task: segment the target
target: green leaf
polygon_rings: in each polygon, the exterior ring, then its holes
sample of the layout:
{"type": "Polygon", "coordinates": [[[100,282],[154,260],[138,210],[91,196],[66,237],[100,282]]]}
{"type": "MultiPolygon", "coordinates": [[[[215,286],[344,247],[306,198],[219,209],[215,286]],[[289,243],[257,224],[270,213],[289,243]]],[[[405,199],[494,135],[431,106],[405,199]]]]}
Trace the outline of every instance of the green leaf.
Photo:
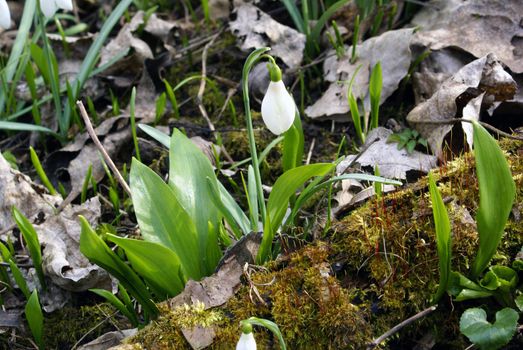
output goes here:
{"type": "Polygon", "coordinates": [[[323,28],[329,19],[333,16],[335,12],[341,8],[351,0],[339,0],[331,5],[329,8],[327,8],[316,22],[311,32],[310,38],[307,39],[307,45],[311,45],[319,43],[320,39],[321,32],[323,28]]]}
{"type": "Polygon", "coordinates": [[[288,206],[290,197],[309,179],[316,176],[323,176],[330,172],[335,166],[335,164],[327,163],[316,163],[318,164],[305,165],[290,170],[281,175],[275,183],[270,194],[267,205],[267,217],[264,223],[264,234],[257,258],[258,263],[262,263],[268,258],[271,253],[271,249],[272,241],[276,232],[282,221],[288,206]]]}
{"type": "Polygon", "coordinates": [[[278,339],[280,347],[281,350],[286,350],[286,345],[281,332],[277,324],[269,320],[255,317],[250,317],[249,319],[243,320],[242,319],[241,323],[247,323],[252,325],[261,326],[271,331],[278,339]]]}
{"type": "Polygon", "coordinates": [[[371,124],[369,130],[374,129],[378,127],[379,115],[379,111],[380,99],[382,87],[382,73],[381,64],[382,63],[378,62],[373,69],[371,73],[369,84],[369,92],[371,108],[371,124]]]}
{"type": "Polygon", "coordinates": [[[218,188],[212,185],[211,179],[208,184],[211,191],[212,200],[214,204],[224,216],[231,226],[237,239],[241,238],[242,233],[244,236],[250,232],[250,224],[249,220],[238,205],[234,199],[220,182],[218,182],[218,188]],[[242,232],[237,232],[236,225],[242,232]]]}
{"type": "Polygon", "coordinates": [[[293,0],[282,0],[282,1],[293,21],[297,29],[300,33],[305,33],[305,29],[302,16],[298,8],[293,0]]]}
{"type": "Polygon", "coordinates": [[[304,148],[304,136],[300,116],[297,111],[293,124],[289,130],[284,133],[283,149],[282,164],[284,172],[291,169],[301,165],[303,156],[304,148]]]}
{"type": "Polygon", "coordinates": [[[519,294],[515,299],[516,306],[517,306],[521,313],[522,311],[523,313],[523,294],[519,294]]]}
{"type": "Polygon", "coordinates": [[[363,144],[365,141],[365,135],[363,132],[361,124],[361,117],[359,112],[358,105],[356,99],[353,94],[349,89],[348,99],[351,115],[352,120],[355,127],[356,133],[360,139],[360,140],[363,144]]]}
{"type": "Polygon", "coordinates": [[[166,134],[155,128],[145,124],[138,124],[139,128],[150,136],[158,142],[165,146],[168,150],[170,147],[170,139],[169,135],[166,134]]]}
{"type": "Polygon", "coordinates": [[[147,241],[161,244],[175,252],[179,258],[182,265],[182,270],[187,277],[198,280],[203,276],[201,260],[199,254],[198,238],[194,222],[188,212],[180,202],[171,187],[166,184],[155,172],[137,160],[133,158],[130,174],[130,185],[135,212],[142,236],[147,241]]]}
{"type": "Polygon", "coordinates": [[[43,315],[39,301],[38,296],[36,289],[35,289],[29,298],[27,303],[25,307],[25,314],[31,331],[36,344],[38,345],[39,349],[45,349],[43,338],[43,326],[44,322],[43,315]]]}
{"type": "Polygon", "coordinates": [[[29,250],[29,252],[39,280],[44,289],[46,285],[42,267],[42,259],[40,243],[38,237],[37,233],[31,223],[17,208],[13,206],[12,210],[12,214],[15,221],[20,230],[29,250]]]}
{"type": "Polygon", "coordinates": [[[168,297],[173,297],[180,293],[183,289],[185,284],[181,270],[181,264],[177,255],[171,250],[160,244],[128,238],[123,238],[110,234],[106,234],[107,239],[125,250],[126,255],[133,268],[159,296],[163,301],[168,297]]]}
{"type": "Polygon", "coordinates": [[[462,301],[471,299],[475,299],[489,297],[493,295],[492,292],[483,288],[479,285],[469,279],[458,272],[450,272],[450,276],[448,286],[448,292],[455,297],[455,301],[462,301]]]}
{"type": "Polygon", "coordinates": [[[477,122],[473,122],[474,137],[474,152],[476,160],[476,170],[479,183],[479,191],[480,201],[476,219],[479,236],[479,248],[472,267],[472,277],[477,278],[485,268],[495,253],[502,236],[515,196],[515,184],[507,161],[495,139],[477,122]]]}
{"type": "Polygon", "coordinates": [[[51,130],[51,129],[41,126],[32,124],[15,122],[5,121],[0,121],[0,129],[6,130],[19,131],[23,131],[40,132],[52,134],[54,136],[58,137],[58,134],[51,130]]]}
{"type": "Polygon", "coordinates": [[[106,290],[102,289],[90,289],[88,290],[106,299],[110,303],[126,317],[131,323],[136,328],[139,324],[138,319],[136,313],[130,312],[127,308],[125,304],[112,293],[106,290]]]}
{"type": "Polygon", "coordinates": [[[2,256],[4,261],[8,263],[12,274],[15,281],[18,287],[22,292],[27,299],[29,299],[31,294],[26,281],[22,273],[13,259],[10,251],[4,244],[0,242],[0,252],[2,256]]]}
{"type": "Polygon", "coordinates": [[[439,191],[434,180],[432,173],[430,171],[429,176],[429,188],[432,204],[432,208],[435,225],[437,249],[439,260],[439,270],[440,276],[438,289],[433,298],[434,303],[438,302],[447,289],[451,271],[451,229],[447,211],[439,191]]]}
{"type": "Polygon", "coordinates": [[[81,224],[80,247],[80,251],[92,262],[103,268],[116,278],[131,294],[151,317],[156,317],[159,313],[146,286],[133,270],[124,262],[107,245],[92,229],[87,221],[83,216],[79,216],[81,224]]]}
{"type": "Polygon", "coordinates": [[[169,186],[173,189],[179,201],[193,219],[195,223],[199,248],[198,258],[201,262],[202,272],[207,275],[213,272],[221,256],[221,252],[217,239],[213,239],[208,229],[210,222],[213,227],[217,227],[221,219],[221,214],[211,200],[212,194],[209,186],[217,187],[217,179],[210,161],[196,145],[182,133],[178,129],[174,129],[171,137],[170,152],[169,186]]]}
{"type": "Polygon", "coordinates": [[[460,329],[462,333],[468,337],[470,341],[476,345],[482,350],[493,350],[498,349],[509,343],[516,330],[519,315],[516,311],[510,308],[505,308],[497,312],[494,324],[489,323],[486,318],[486,313],[483,309],[477,308],[472,308],[465,311],[461,317],[460,322],[460,329]]]}
{"type": "Polygon", "coordinates": [[[512,269],[508,267],[499,265],[494,265],[496,266],[491,266],[489,270],[485,275],[480,281],[480,285],[484,288],[490,290],[497,290],[498,288],[502,291],[507,292],[512,291],[516,286],[518,282],[518,277],[517,272],[512,269]]]}

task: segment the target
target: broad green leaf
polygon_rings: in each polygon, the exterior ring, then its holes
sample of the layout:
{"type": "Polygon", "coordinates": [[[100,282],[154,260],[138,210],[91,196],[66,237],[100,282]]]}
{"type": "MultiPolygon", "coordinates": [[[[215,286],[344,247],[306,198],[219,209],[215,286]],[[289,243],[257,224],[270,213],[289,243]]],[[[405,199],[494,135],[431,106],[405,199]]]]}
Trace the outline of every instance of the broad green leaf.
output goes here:
{"type": "Polygon", "coordinates": [[[112,293],[106,290],[102,289],[90,289],[88,290],[104,298],[125,316],[131,323],[136,328],[139,324],[136,313],[130,312],[127,308],[125,304],[116,296],[112,293]]]}
{"type": "Polygon", "coordinates": [[[501,291],[506,292],[512,291],[517,285],[518,281],[518,277],[517,272],[509,267],[498,265],[494,265],[496,266],[491,266],[489,270],[485,275],[480,281],[480,285],[484,288],[490,290],[496,290],[499,288],[501,291]]]}
{"type": "Polygon", "coordinates": [[[213,186],[211,180],[208,178],[208,184],[214,205],[218,208],[225,218],[229,223],[234,231],[236,238],[240,239],[242,235],[247,235],[250,231],[250,224],[249,220],[245,215],[234,199],[220,182],[218,182],[218,186],[213,186]],[[235,226],[239,228],[241,232],[238,232],[238,230],[235,226]]]}
{"type": "Polygon", "coordinates": [[[482,350],[493,350],[498,349],[509,343],[516,330],[519,315],[516,311],[510,308],[505,308],[497,312],[494,324],[488,323],[486,313],[483,309],[477,308],[472,308],[465,311],[461,317],[460,322],[460,331],[469,338],[469,340],[482,350]]]}
{"type": "Polygon", "coordinates": [[[267,217],[264,226],[264,234],[257,258],[258,263],[262,263],[268,258],[271,253],[271,247],[274,236],[283,219],[289,203],[289,199],[309,179],[316,176],[323,176],[330,172],[335,166],[335,164],[327,163],[318,163],[316,164],[306,165],[295,168],[288,171],[283,174],[278,178],[273,187],[267,203],[267,217]]]}
{"type": "Polygon", "coordinates": [[[20,230],[29,250],[30,255],[41,285],[45,288],[46,285],[42,267],[42,260],[41,249],[39,241],[38,236],[32,224],[17,208],[13,206],[12,210],[12,214],[15,221],[20,230]]]}
{"type": "Polygon", "coordinates": [[[181,265],[178,256],[171,250],[160,244],[133,239],[119,237],[111,234],[106,234],[107,239],[125,250],[126,255],[133,268],[146,282],[154,290],[161,294],[157,295],[163,300],[169,297],[174,297],[182,291],[185,283],[181,270],[181,265]]]}
{"type": "Polygon", "coordinates": [[[137,160],[133,158],[130,174],[130,185],[135,212],[142,236],[147,241],[161,244],[174,251],[179,258],[185,275],[189,278],[199,280],[203,275],[198,240],[194,223],[191,217],[182,205],[173,191],[155,172],[137,160]]]}
{"type": "Polygon", "coordinates": [[[301,165],[303,156],[304,148],[304,137],[302,125],[300,116],[298,112],[296,112],[295,119],[290,129],[284,133],[283,149],[282,164],[284,172],[291,169],[301,165]]]}
{"type": "Polygon", "coordinates": [[[174,129],[171,137],[170,152],[169,185],[173,190],[176,196],[189,215],[193,218],[196,228],[199,251],[195,253],[201,261],[202,273],[211,274],[218,263],[221,253],[217,239],[212,239],[208,231],[209,221],[216,228],[221,218],[220,212],[211,201],[212,195],[209,186],[217,187],[217,179],[212,166],[209,160],[198,147],[179,130],[174,129]]]}
{"type": "Polygon", "coordinates": [[[144,124],[138,124],[138,127],[158,142],[160,143],[168,149],[170,148],[170,136],[157,129],[148,125],[144,124]]]}
{"type": "Polygon", "coordinates": [[[429,176],[429,188],[432,204],[432,208],[435,226],[437,248],[439,260],[439,270],[440,276],[438,289],[433,298],[434,303],[438,302],[447,289],[451,271],[451,228],[447,210],[434,180],[432,173],[430,171],[429,176]]]}
{"type": "Polygon", "coordinates": [[[145,285],[135,272],[110,249],[107,245],[93,230],[87,221],[83,216],[79,216],[81,224],[80,251],[92,262],[106,270],[118,280],[134,297],[151,317],[156,317],[158,314],[158,310],[152,299],[150,294],[145,285]]]}
{"type": "Polygon", "coordinates": [[[35,342],[41,350],[45,349],[43,338],[43,330],[44,320],[36,289],[35,288],[29,298],[25,307],[25,314],[31,331],[35,342]]]}
{"type": "Polygon", "coordinates": [[[476,219],[479,236],[479,248],[472,267],[472,278],[478,278],[495,253],[502,236],[515,196],[515,184],[510,169],[503,153],[495,139],[477,122],[473,122],[474,140],[474,152],[476,160],[476,170],[479,183],[479,191],[480,201],[476,219]]]}
{"type": "Polygon", "coordinates": [[[447,289],[450,294],[456,298],[453,300],[460,301],[489,297],[494,294],[490,291],[485,289],[476,283],[472,281],[458,272],[452,271],[450,274],[450,276],[447,289]]]}

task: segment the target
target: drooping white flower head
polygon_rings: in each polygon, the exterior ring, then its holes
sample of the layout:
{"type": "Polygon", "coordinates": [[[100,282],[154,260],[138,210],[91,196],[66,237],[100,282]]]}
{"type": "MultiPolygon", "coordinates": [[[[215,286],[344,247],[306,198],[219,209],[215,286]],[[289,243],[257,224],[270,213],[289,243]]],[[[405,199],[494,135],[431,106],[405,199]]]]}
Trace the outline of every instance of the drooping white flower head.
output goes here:
{"type": "Polygon", "coordinates": [[[73,9],[73,7],[72,0],[40,0],[40,7],[44,15],[49,18],[53,16],[59,8],[69,11],[73,9]]]}
{"type": "Polygon", "coordinates": [[[6,0],[0,0],[0,28],[7,29],[9,28],[11,24],[11,20],[10,11],[8,6],[6,0]]]}
{"type": "Polygon", "coordinates": [[[243,333],[243,331],[238,342],[236,346],[236,350],[256,350],[257,348],[253,333],[252,332],[248,333],[243,333]]]}
{"type": "Polygon", "coordinates": [[[275,135],[279,135],[287,131],[293,124],[295,117],[296,108],[294,100],[287,90],[281,78],[281,72],[275,64],[269,62],[269,68],[271,79],[268,89],[262,101],[261,112],[264,122],[269,130],[275,135]]]}

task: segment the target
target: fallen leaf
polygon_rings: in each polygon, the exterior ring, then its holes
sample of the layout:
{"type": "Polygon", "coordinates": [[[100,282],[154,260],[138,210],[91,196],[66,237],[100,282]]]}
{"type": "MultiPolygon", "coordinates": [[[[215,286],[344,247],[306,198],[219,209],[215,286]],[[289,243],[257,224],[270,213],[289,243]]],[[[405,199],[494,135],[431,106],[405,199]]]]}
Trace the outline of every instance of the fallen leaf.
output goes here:
{"type": "MultiPolygon", "coordinates": [[[[42,247],[42,253],[44,274],[51,279],[54,284],[71,291],[82,291],[97,286],[110,284],[110,279],[106,272],[97,266],[92,264],[79,252],[79,245],[80,227],[77,221],[77,215],[84,215],[91,224],[95,224],[101,215],[101,206],[97,198],[93,198],[80,205],[68,205],[64,207],[63,211],[57,214],[55,209],[62,203],[62,198],[57,195],[49,195],[45,189],[33,183],[30,178],[11,168],[0,153],[0,186],[2,190],[0,194],[0,231],[9,232],[14,222],[11,216],[11,208],[15,206],[33,223],[42,247]]],[[[4,232],[3,240],[7,239],[4,232]]]]}
{"type": "Polygon", "coordinates": [[[407,171],[418,171],[426,173],[438,165],[436,157],[416,151],[409,154],[406,149],[397,150],[397,143],[388,143],[387,140],[393,131],[380,127],[370,131],[363,147],[364,151],[359,156],[355,155],[349,155],[338,165],[338,171],[343,172],[351,163],[356,163],[364,167],[371,167],[373,170],[377,165],[382,177],[394,179],[407,179],[407,171]]]}
{"type": "Polygon", "coordinates": [[[237,38],[240,48],[247,51],[256,48],[269,46],[271,49],[270,54],[280,58],[290,68],[297,68],[302,62],[306,39],[305,35],[272,19],[269,15],[263,12],[255,6],[250,4],[246,4],[236,8],[236,20],[230,22],[229,25],[231,31],[237,38]]]}
{"type": "Polygon", "coordinates": [[[453,76],[445,81],[433,96],[424,102],[416,106],[407,116],[407,121],[426,139],[435,155],[439,157],[442,153],[443,140],[453,127],[453,125],[439,125],[422,123],[428,121],[440,121],[455,118],[458,111],[458,104],[463,107],[472,99],[484,93],[483,104],[487,106],[495,101],[510,100],[516,92],[516,83],[512,78],[502,67],[493,54],[489,54],[468,64],[462,68],[453,76]]]}
{"type": "Polygon", "coordinates": [[[348,113],[350,109],[347,100],[348,83],[357,71],[352,90],[355,96],[363,99],[366,111],[370,110],[370,98],[368,92],[369,81],[372,68],[379,62],[381,62],[383,81],[383,85],[380,98],[380,104],[384,102],[397,88],[400,82],[407,75],[411,60],[410,43],[413,37],[414,29],[409,28],[385,32],[380,36],[371,38],[357,46],[357,59],[354,63],[350,63],[352,47],[346,48],[347,54],[340,59],[333,55],[325,60],[324,67],[324,79],[332,83],[320,99],[306,109],[305,113],[312,118],[330,117],[338,119],[350,120],[348,113]]]}
{"type": "Polygon", "coordinates": [[[412,24],[422,29],[416,34],[415,43],[432,50],[440,50],[444,48],[457,47],[473,55],[477,58],[484,56],[492,52],[515,73],[523,73],[523,29],[521,25],[521,13],[523,13],[523,2],[519,0],[495,1],[485,0],[469,1],[453,0],[447,1],[433,0],[418,13],[412,20],[412,24]]]}

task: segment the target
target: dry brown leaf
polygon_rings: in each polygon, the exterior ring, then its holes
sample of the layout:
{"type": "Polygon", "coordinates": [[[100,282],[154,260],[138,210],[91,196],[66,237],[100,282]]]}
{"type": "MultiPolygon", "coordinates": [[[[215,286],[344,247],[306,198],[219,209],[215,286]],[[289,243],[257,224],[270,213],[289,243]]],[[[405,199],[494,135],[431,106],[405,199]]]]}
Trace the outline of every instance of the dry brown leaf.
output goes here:
{"type": "Polygon", "coordinates": [[[453,76],[445,81],[432,97],[415,107],[407,116],[407,121],[426,139],[435,155],[439,157],[442,153],[442,145],[445,137],[454,125],[439,125],[422,123],[428,121],[441,121],[454,118],[458,110],[457,101],[458,97],[462,106],[466,104],[472,99],[485,92],[483,100],[484,105],[489,105],[496,101],[510,100],[516,92],[516,83],[509,74],[505,71],[493,55],[489,54],[468,64],[462,68],[453,76]]]}
{"type": "Polygon", "coordinates": [[[457,47],[473,55],[477,58],[484,56],[492,52],[515,73],[523,73],[523,28],[521,24],[521,15],[523,11],[523,2],[519,0],[496,1],[486,0],[463,1],[459,0],[433,0],[417,14],[411,22],[421,28],[414,42],[432,50],[440,50],[444,48],[457,47]]]}
{"type": "Polygon", "coordinates": [[[236,8],[236,20],[229,23],[231,32],[237,37],[239,45],[242,50],[251,50],[254,48],[271,47],[270,54],[280,58],[288,67],[293,68],[298,67],[302,62],[306,39],[305,35],[272,19],[269,15],[263,12],[257,7],[250,4],[246,4],[236,8]]]}
{"type": "Polygon", "coordinates": [[[307,107],[305,113],[312,118],[326,117],[340,119],[350,120],[347,93],[348,84],[359,67],[352,89],[355,96],[363,99],[366,111],[370,110],[370,101],[368,93],[368,88],[371,70],[380,61],[382,66],[383,86],[380,99],[381,104],[396,90],[400,82],[408,72],[411,61],[410,43],[413,36],[414,28],[409,28],[385,32],[381,35],[367,40],[357,46],[357,54],[358,58],[354,63],[350,63],[350,54],[352,47],[346,49],[347,54],[340,59],[333,55],[324,62],[324,78],[332,83],[322,97],[311,106],[307,107]]]}

